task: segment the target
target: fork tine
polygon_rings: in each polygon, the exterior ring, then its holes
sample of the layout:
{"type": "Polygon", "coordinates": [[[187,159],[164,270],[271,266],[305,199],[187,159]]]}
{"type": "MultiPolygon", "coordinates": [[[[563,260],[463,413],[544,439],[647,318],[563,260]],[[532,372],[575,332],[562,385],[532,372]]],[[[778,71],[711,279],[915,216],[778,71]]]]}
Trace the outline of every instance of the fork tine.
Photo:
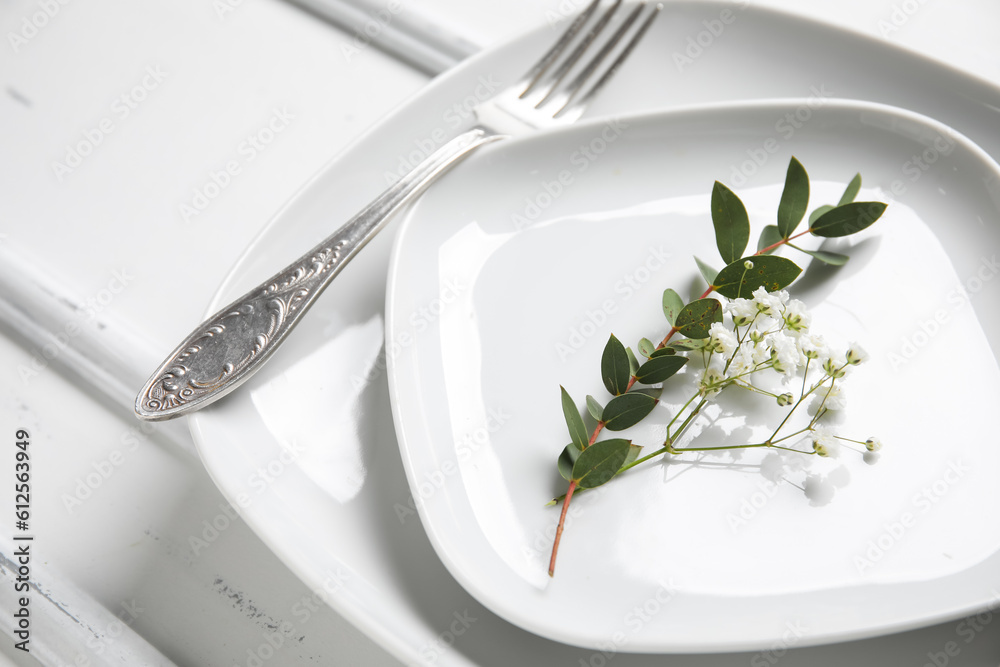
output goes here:
{"type": "Polygon", "coordinates": [[[517,87],[521,92],[518,97],[523,97],[561,54],[566,49],[596,10],[601,0],[593,0],[572,22],[556,42],[528,71],[522,78],[517,87]]]}
{"type": "Polygon", "coordinates": [[[634,23],[645,7],[647,0],[642,0],[622,23],[616,31],[571,83],[564,87],[555,95],[555,88],[547,94],[535,107],[540,108],[549,101],[555,109],[553,115],[561,110],[585,84],[634,23]]]}
{"type": "Polygon", "coordinates": [[[583,110],[590,101],[614,75],[644,35],[663,8],[663,3],[658,3],[617,57],[596,83],[579,99],[574,100],[578,89],[571,94],[569,99],[561,109],[555,112],[554,116],[561,117],[571,113],[582,114],[583,110]]]}
{"type": "MultiPolygon", "coordinates": [[[[543,100],[551,94],[573,66],[582,56],[599,34],[608,24],[612,16],[621,4],[623,0],[616,0],[613,4],[598,20],[577,46],[570,56],[564,60],[556,71],[545,84],[550,87],[543,96],[543,100]]],[[[521,98],[533,90],[535,86],[531,86],[520,95],[521,98]]]]}

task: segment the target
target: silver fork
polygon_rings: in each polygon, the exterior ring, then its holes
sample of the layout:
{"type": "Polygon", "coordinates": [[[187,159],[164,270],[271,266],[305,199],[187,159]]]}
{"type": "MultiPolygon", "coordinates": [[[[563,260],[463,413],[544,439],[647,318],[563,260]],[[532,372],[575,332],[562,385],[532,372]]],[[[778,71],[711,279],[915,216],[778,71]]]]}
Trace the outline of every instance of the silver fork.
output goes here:
{"type": "Polygon", "coordinates": [[[659,3],[647,11],[647,0],[640,0],[587,63],[581,64],[581,57],[592,48],[623,2],[616,0],[592,22],[601,0],[593,0],[571,24],[544,56],[517,82],[475,108],[476,125],[443,145],[325,240],[263,283],[205,320],[170,354],[143,387],[136,399],[135,412],[140,419],[155,421],[170,419],[206,406],[236,388],[263,365],[322,292],[354,256],[384,227],[391,215],[452,166],[479,146],[517,135],[578,120],[595,94],[606,84],[639,41],[663,6],[659,3]],[[617,50],[617,54],[592,85],[586,85],[617,50]]]}

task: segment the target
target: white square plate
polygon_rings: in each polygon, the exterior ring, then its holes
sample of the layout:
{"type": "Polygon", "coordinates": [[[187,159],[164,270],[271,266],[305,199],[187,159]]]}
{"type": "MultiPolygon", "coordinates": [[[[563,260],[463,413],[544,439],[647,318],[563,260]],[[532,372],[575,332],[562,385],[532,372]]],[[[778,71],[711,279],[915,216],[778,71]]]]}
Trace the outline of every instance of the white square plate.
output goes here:
{"type": "MultiPolygon", "coordinates": [[[[405,218],[391,264],[386,326],[391,398],[405,467],[430,539],[452,574],[486,606],[512,622],[548,637],[581,646],[643,652],[692,652],[757,649],[780,640],[790,624],[803,628],[802,644],[857,638],[923,625],[988,605],[1000,588],[1000,527],[988,509],[1000,505],[1000,455],[989,414],[999,402],[1000,265],[990,250],[1000,245],[1000,169],[981,149],[944,125],[910,112],[870,103],[786,100],[728,105],[600,121],[500,144],[479,152],[427,193],[405,218]],[[814,312],[814,329],[842,348],[858,340],[873,358],[846,380],[849,407],[835,430],[858,440],[877,434],[888,446],[878,462],[846,450],[837,461],[767,450],[679,455],[647,464],[595,492],[577,495],[554,579],[545,574],[559,510],[544,503],[566,489],[554,465],[568,438],[559,403],[560,383],[582,404],[587,393],[607,402],[600,375],[601,350],[612,332],[633,348],[642,335],[659,341],[668,331],[660,296],[667,286],[695,298],[705,287],[691,256],[716,257],[709,198],[714,180],[726,181],[745,202],[756,232],[773,223],[788,161],[793,154],[811,171],[811,208],[836,201],[856,170],[865,178],[859,201],[890,201],[886,214],[866,232],[823,245],[853,258],[836,270],[792,251],[784,252],[808,268],[790,290],[814,312]]],[[[694,426],[696,447],[742,444],[781,421],[784,410],[766,401],[722,396],[694,426]]],[[[693,371],[672,378],[652,418],[622,434],[652,450],[662,444],[665,425],[695,388],[693,371]]]]}

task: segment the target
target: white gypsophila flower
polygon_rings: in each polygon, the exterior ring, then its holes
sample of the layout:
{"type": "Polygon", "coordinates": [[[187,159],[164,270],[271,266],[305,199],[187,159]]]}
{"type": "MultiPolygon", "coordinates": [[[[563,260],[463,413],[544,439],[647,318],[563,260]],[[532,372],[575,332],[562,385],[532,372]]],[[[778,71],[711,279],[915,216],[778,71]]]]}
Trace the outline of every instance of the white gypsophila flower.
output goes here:
{"type": "Polygon", "coordinates": [[[835,378],[843,378],[846,374],[846,359],[842,356],[831,354],[831,356],[823,362],[823,371],[829,376],[835,378]]]}
{"type": "Polygon", "coordinates": [[[770,357],[773,362],[773,368],[777,371],[787,376],[793,375],[801,363],[801,356],[797,348],[795,340],[782,332],[776,332],[766,337],[771,348],[771,352],[770,357]]]}
{"type": "Polygon", "coordinates": [[[767,362],[771,357],[771,349],[766,337],[754,341],[753,346],[751,351],[754,364],[759,365],[767,362]]]}
{"type": "Polygon", "coordinates": [[[759,312],[769,317],[776,319],[780,319],[784,304],[782,297],[783,294],[786,301],[787,299],[787,292],[780,291],[773,293],[769,293],[762,285],[753,292],[753,300],[759,312]]]}
{"type": "Polygon", "coordinates": [[[823,427],[817,427],[812,434],[812,443],[813,449],[819,456],[835,458],[839,455],[840,449],[840,443],[830,431],[823,427]]]}
{"type": "Polygon", "coordinates": [[[751,300],[743,298],[737,298],[730,301],[726,304],[725,309],[732,317],[734,324],[738,326],[744,326],[750,324],[758,314],[757,307],[755,302],[751,300]]]}
{"type": "Polygon", "coordinates": [[[856,343],[852,343],[846,353],[846,360],[849,365],[858,365],[865,362],[869,359],[869,355],[861,346],[856,343]]]}
{"type": "Polygon", "coordinates": [[[807,331],[811,323],[812,316],[806,309],[805,304],[801,301],[792,298],[785,306],[782,317],[788,329],[797,333],[803,333],[807,331]]]}
{"type": "Polygon", "coordinates": [[[876,437],[871,437],[866,440],[865,445],[866,449],[870,452],[876,452],[882,449],[882,443],[880,439],[876,437]]]}
{"type": "Polygon", "coordinates": [[[800,335],[795,341],[799,350],[802,355],[809,359],[819,359],[825,361],[829,356],[829,351],[824,339],[821,335],[811,334],[800,335]]]}
{"type": "Polygon", "coordinates": [[[810,410],[811,415],[821,406],[832,411],[837,411],[846,409],[847,403],[847,398],[846,394],[841,386],[837,384],[833,384],[833,386],[825,386],[820,388],[814,395],[814,409],[810,410]]]}
{"type": "Polygon", "coordinates": [[[699,383],[699,393],[705,398],[713,398],[719,393],[726,383],[726,378],[718,368],[712,366],[706,369],[699,383]]]}
{"type": "Polygon", "coordinates": [[[739,342],[734,332],[728,329],[720,321],[712,324],[709,330],[709,348],[714,352],[723,354],[727,358],[735,351],[739,344],[739,342]]]}
{"type": "Polygon", "coordinates": [[[756,368],[757,363],[754,359],[754,347],[752,343],[745,343],[739,347],[734,355],[727,369],[726,374],[727,378],[735,378],[751,372],[756,368]]]}

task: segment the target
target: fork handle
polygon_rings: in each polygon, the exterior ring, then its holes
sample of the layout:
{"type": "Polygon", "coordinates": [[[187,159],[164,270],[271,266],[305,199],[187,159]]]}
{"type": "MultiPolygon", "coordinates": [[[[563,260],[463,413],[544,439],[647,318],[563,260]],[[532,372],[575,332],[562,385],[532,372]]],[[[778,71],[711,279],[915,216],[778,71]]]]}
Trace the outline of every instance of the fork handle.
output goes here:
{"type": "Polygon", "coordinates": [[[353,257],[379,232],[398,209],[475,148],[505,137],[477,126],[447,142],[375,199],[338,230],[276,274],[217,312],[192,331],[151,376],[136,398],[135,412],[142,420],[159,421],[174,418],[201,408],[222,397],[245,381],[264,364],[323,291],[353,257]]]}

